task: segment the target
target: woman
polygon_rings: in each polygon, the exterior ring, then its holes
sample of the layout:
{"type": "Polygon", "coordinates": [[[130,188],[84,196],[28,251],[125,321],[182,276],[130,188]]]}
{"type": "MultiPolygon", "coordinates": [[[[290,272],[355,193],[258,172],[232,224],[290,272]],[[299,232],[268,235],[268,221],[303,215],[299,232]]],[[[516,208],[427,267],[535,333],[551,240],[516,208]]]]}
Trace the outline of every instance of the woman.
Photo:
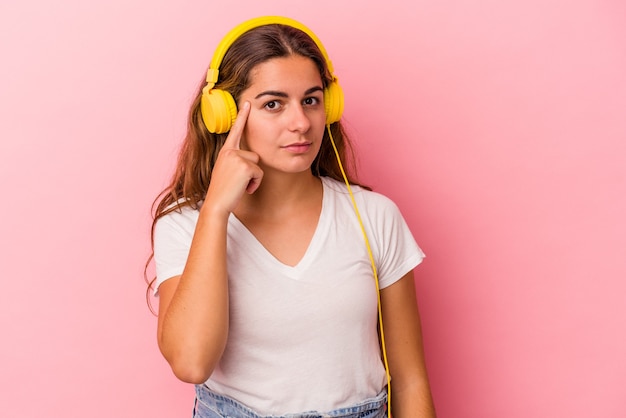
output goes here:
{"type": "MultiPolygon", "coordinates": [[[[158,345],[177,378],[196,385],[195,417],[327,416],[348,417],[381,417],[386,414],[387,382],[377,331],[377,288],[368,253],[347,186],[343,181],[340,159],[350,155],[348,141],[339,121],[343,102],[324,50],[315,36],[298,22],[272,16],[246,22],[231,32],[218,48],[206,80],[191,108],[187,133],[172,182],[160,197],[153,226],[153,242],[157,276],[154,286],[159,296],[158,345]],[[237,113],[235,121],[214,116],[214,112],[237,113]],[[338,158],[334,154],[332,138],[336,146],[338,158]],[[231,110],[212,109],[223,105],[231,110]]],[[[435,416],[425,367],[412,270],[424,258],[395,205],[383,196],[360,186],[348,176],[378,275],[385,345],[390,375],[394,418],[435,416]]]]}

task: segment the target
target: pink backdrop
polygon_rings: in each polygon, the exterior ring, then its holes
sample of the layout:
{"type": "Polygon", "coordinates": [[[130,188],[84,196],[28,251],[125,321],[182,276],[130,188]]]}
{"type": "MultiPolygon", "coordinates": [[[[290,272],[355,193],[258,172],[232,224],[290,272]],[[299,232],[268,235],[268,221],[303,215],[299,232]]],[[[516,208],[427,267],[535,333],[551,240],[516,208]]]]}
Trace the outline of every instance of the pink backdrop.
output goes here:
{"type": "Polygon", "coordinates": [[[156,350],[155,320],[144,303],[143,264],[148,253],[149,205],[168,178],[183,130],[188,103],[220,36],[243,19],[263,14],[284,14],[305,22],[324,40],[347,96],[345,118],[357,142],[363,179],[397,201],[428,258],[417,272],[417,289],[422,312],[428,362],[439,418],[626,417],[626,145],[626,8],[620,0],[434,1],[240,1],[236,2],[117,0],[101,2],[32,0],[0,3],[0,182],[5,201],[0,210],[0,272],[2,287],[0,309],[0,415],[7,417],[189,417],[192,388],[176,381],[156,350]]]}

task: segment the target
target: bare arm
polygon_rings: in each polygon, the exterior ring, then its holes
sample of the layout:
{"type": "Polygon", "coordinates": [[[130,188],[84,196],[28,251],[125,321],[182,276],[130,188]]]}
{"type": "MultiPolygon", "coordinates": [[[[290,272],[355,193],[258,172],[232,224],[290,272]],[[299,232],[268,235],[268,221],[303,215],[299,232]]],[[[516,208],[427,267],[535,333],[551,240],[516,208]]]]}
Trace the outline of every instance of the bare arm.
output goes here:
{"type": "Polygon", "coordinates": [[[381,290],[381,297],[383,320],[387,352],[392,379],[391,388],[391,412],[394,418],[432,418],[436,416],[425,364],[420,321],[413,278],[413,272],[409,272],[402,279],[390,286],[381,290]]]}
{"type": "Polygon", "coordinates": [[[188,383],[199,383],[207,379],[222,354],[228,334],[228,288],[225,255],[225,226],[220,225],[224,221],[206,216],[210,219],[199,219],[185,269],[183,275],[166,280],[159,288],[159,313],[157,333],[159,348],[178,378],[188,383]]]}
{"type": "Polygon", "coordinates": [[[228,335],[229,316],[228,311],[228,277],[226,259],[227,225],[229,216],[245,191],[255,192],[263,173],[257,165],[258,155],[239,148],[240,139],[249,111],[249,105],[244,105],[221,151],[214,168],[210,186],[201,209],[183,274],[169,279],[162,283],[159,289],[159,314],[157,332],[159,348],[177,377],[185,382],[202,383],[208,378],[222,355],[228,335]]]}

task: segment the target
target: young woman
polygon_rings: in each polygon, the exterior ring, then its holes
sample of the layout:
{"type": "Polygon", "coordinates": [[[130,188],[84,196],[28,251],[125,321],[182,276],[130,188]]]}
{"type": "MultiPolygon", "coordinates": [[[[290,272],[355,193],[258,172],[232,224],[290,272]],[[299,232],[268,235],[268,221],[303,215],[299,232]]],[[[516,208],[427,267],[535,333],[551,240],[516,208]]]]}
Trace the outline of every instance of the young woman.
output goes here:
{"type": "Polygon", "coordinates": [[[390,200],[359,185],[348,175],[352,199],[331,141],[341,159],[351,156],[348,141],[339,121],[343,102],[323,47],[309,30],[291,19],[272,17],[249,21],[234,29],[219,46],[207,76],[208,85],[202,85],[190,111],[188,130],[172,182],[159,197],[153,227],[153,244],[157,275],[153,286],[159,295],[158,345],[177,378],[196,385],[195,417],[385,417],[388,381],[384,365],[388,357],[394,418],[435,417],[424,360],[412,270],[424,257],[398,210],[390,200]],[[386,356],[382,356],[379,340],[377,286],[379,291],[386,356]],[[353,207],[353,199],[363,224],[353,207]]]}

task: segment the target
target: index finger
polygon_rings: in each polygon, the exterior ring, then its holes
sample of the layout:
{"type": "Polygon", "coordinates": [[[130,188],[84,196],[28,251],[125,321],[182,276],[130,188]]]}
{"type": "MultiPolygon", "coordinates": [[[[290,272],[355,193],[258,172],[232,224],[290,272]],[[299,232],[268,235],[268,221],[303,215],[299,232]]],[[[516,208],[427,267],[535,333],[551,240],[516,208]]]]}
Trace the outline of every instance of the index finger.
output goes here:
{"type": "Polygon", "coordinates": [[[250,110],[251,105],[248,101],[244,102],[239,111],[232,127],[222,148],[236,149],[240,149],[240,144],[241,136],[243,132],[250,110]]]}

